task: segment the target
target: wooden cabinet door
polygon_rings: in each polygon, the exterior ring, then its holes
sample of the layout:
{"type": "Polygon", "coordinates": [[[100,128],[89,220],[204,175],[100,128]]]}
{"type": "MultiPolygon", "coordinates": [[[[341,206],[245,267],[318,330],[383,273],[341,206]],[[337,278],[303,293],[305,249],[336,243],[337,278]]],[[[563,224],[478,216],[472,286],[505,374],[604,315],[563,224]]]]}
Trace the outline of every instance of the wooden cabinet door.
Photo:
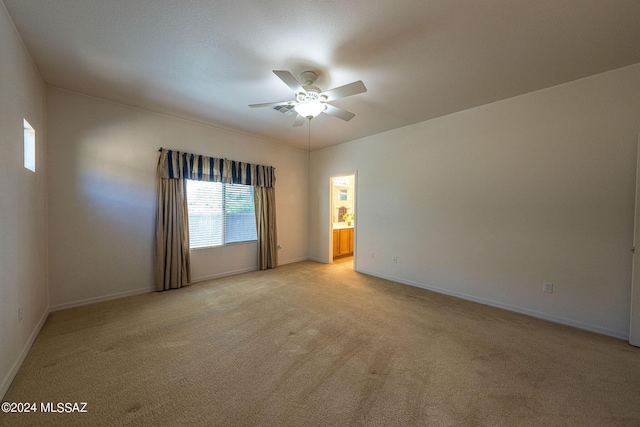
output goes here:
{"type": "Polygon", "coordinates": [[[350,229],[340,229],[339,232],[339,254],[341,255],[350,253],[349,252],[349,245],[350,247],[349,241],[350,229]]]}
{"type": "Polygon", "coordinates": [[[333,255],[334,257],[340,255],[339,244],[340,241],[339,236],[339,230],[333,230],[333,255]]]}

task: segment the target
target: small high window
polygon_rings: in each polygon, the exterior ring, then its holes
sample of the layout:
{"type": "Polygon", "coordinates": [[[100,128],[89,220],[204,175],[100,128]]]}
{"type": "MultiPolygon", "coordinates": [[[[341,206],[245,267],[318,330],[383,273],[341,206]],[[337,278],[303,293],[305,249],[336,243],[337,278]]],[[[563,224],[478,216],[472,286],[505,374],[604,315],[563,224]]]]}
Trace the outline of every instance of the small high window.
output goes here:
{"type": "Polygon", "coordinates": [[[24,167],[34,172],[35,172],[35,130],[29,123],[26,119],[23,119],[24,131],[24,167]]]}

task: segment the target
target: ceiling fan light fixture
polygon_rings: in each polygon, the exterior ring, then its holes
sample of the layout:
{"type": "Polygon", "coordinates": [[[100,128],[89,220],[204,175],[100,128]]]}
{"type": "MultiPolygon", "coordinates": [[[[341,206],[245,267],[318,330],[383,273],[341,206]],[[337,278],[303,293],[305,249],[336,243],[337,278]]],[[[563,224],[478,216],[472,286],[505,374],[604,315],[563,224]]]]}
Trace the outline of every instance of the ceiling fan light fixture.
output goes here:
{"type": "Polygon", "coordinates": [[[268,107],[273,107],[279,111],[285,113],[297,113],[296,118],[293,123],[293,127],[301,126],[305,118],[310,120],[322,113],[333,116],[345,121],[351,120],[355,115],[354,114],[335,106],[329,103],[338,99],[366,92],[367,90],[361,80],[322,92],[319,88],[313,85],[317,78],[317,74],[311,71],[306,71],[301,74],[302,84],[289,71],[281,70],[273,70],[273,73],[295,93],[295,101],[285,101],[256,104],[250,104],[249,108],[268,107]]]}
{"type": "Polygon", "coordinates": [[[315,118],[320,114],[326,109],[326,105],[319,101],[315,100],[315,101],[302,102],[295,105],[295,110],[302,116],[306,118],[315,118]]]}

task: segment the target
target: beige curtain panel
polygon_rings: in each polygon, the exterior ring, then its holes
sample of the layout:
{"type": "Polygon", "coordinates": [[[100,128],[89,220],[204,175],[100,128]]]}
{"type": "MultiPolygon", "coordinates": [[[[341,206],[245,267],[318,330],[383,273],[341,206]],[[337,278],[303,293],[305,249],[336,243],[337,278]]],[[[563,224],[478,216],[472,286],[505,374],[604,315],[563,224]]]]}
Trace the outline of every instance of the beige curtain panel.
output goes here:
{"type": "Polygon", "coordinates": [[[248,185],[254,186],[254,192],[258,249],[258,267],[262,269],[275,268],[277,264],[277,236],[275,210],[275,168],[230,160],[161,149],[157,170],[157,200],[155,248],[155,288],[159,291],[181,287],[191,281],[190,266],[188,220],[186,193],[186,179],[248,185]]]}
{"type": "Polygon", "coordinates": [[[158,162],[156,183],[157,187],[156,208],[155,245],[155,287],[157,291],[179,288],[191,281],[187,203],[186,196],[186,183],[184,179],[168,179],[163,177],[165,169],[164,165],[168,152],[162,151],[158,162]]]}
{"type": "Polygon", "coordinates": [[[277,235],[276,225],[275,198],[275,187],[254,187],[254,196],[256,220],[256,227],[258,239],[258,265],[259,269],[263,270],[277,267],[277,243],[276,239],[271,237],[277,235]]]}

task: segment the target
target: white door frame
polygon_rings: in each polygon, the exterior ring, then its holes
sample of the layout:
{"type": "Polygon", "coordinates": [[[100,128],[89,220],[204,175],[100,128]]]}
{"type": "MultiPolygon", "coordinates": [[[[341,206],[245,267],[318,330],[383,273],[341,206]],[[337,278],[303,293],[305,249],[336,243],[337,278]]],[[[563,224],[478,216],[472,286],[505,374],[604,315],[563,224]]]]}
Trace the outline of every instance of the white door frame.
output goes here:
{"type": "Polygon", "coordinates": [[[633,247],[632,278],[631,291],[630,329],[629,334],[629,344],[640,347],[640,210],[640,133],[638,137],[637,156],[636,178],[635,199],[634,226],[633,247]]]}

